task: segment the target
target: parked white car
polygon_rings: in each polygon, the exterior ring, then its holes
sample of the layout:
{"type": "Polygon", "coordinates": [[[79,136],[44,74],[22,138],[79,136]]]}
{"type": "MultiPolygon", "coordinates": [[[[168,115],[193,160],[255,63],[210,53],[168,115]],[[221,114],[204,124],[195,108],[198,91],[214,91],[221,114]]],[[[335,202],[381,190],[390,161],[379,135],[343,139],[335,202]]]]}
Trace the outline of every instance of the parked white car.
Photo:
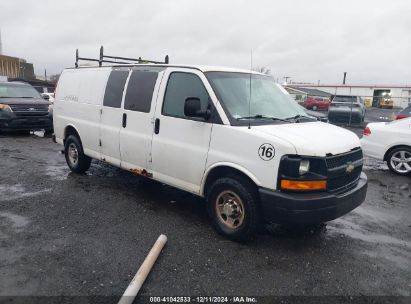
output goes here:
{"type": "Polygon", "coordinates": [[[363,158],[359,139],[354,133],[336,126],[320,122],[306,115],[303,109],[269,76],[244,70],[227,68],[161,64],[134,64],[130,65],[76,68],[65,69],[61,75],[54,105],[54,119],[55,141],[63,145],[68,166],[73,172],[82,173],[88,169],[92,158],[104,161],[138,175],[153,179],[205,198],[214,224],[219,232],[235,241],[249,238],[263,220],[301,224],[315,224],[335,219],[354,209],[365,200],[368,179],[362,171],[363,158]]]}
{"type": "Polygon", "coordinates": [[[401,175],[411,175],[411,117],[389,122],[369,123],[364,130],[364,135],[361,142],[365,155],[381,160],[386,161],[388,166],[392,172],[401,175]]]}

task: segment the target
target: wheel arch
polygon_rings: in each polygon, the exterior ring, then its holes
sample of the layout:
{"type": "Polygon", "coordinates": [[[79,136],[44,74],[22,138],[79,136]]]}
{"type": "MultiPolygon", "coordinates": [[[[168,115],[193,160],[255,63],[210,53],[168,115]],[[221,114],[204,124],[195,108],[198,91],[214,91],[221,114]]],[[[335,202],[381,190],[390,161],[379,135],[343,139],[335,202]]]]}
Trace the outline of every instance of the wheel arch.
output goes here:
{"type": "Polygon", "coordinates": [[[252,183],[256,188],[261,184],[259,180],[252,173],[246,169],[236,164],[228,163],[218,163],[209,167],[206,171],[204,175],[202,184],[200,190],[200,195],[205,196],[210,186],[217,178],[227,176],[231,176],[235,175],[240,176],[246,179],[252,183]]]}
{"type": "Polygon", "coordinates": [[[68,136],[73,135],[77,136],[81,144],[82,144],[80,135],[76,127],[75,127],[71,124],[70,124],[65,127],[64,132],[63,144],[65,145],[65,142],[68,136]]]}
{"type": "Polygon", "coordinates": [[[411,146],[404,144],[397,144],[399,145],[394,145],[387,150],[384,155],[383,160],[386,161],[387,161],[388,155],[395,149],[403,147],[410,149],[411,149],[411,146]]]}

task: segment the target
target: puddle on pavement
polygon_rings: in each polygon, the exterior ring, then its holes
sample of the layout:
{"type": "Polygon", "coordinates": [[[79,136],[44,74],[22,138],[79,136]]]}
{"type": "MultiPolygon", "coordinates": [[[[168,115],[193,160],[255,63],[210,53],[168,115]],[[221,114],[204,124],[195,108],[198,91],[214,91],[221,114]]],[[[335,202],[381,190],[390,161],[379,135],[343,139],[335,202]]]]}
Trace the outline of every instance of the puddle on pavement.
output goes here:
{"type": "Polygon", "coordinates": [[[2,218],[6,218],[11,224],[11,228],[16,229],[20,229],[26,226],[29,222],[29,220],[25,217],[15,214],[8,212],[0,212],[0,217],[2,218]]]}
{"type": "Polygon", "coordinates": [[[385,162],[375,159],[367,157],[364,157],[364,160],[363,169],[372,170],[389,170],[388,167],[385,162]]]}
{"type": "Polygon", "coordinates": [[[0,184],[0,202],[9,201],[21,198],[34,196],[43,194],[44,193],[49,192],[52,190],[50,189],[44,189],[37,191],[27,191],[25,187],[20,184],[12,185],[8,185],[0,184]]]}
{"type": "Polygon", "coordinates": [[[363,251],[364,254],[373,259],[380,259],[378,258],[383,257],[387,260],[395,264],[395,266],[401,269],[411,269],[411,261],[409,257],[409,252],[402,250],[398,250],[397,248],[380,246],[381,247],[375,248],[372,250],[367,250],[363,251]]]}
{"type": "Polygon", "coordinates": [[[68,165],[47,165],[45,168],[45,174],[51,178],[55,180],[61,181],[62,180],[66,180],[70,171],[69,170],[67,166],[68,165]]]}
{"type": "MultiPolygon", "coordinates": [[[[361,206],[357,208],[356,208],[354,212],[361,217],[361,222],[364,223],[369,224],[373,224],[379,226],[379,228],[385,228],[389,229],[389,227],[393,224],[391,223],[396,223],[400,221],[401,220],[401,216],[397,214],[392,213],[388,213],[384,211],[378,211],[371,208],[364,208],[361,206]],[[383,227],[383,224],[386,224],[386,227],[383,227]]],[[[345,219],[341,219],[342,222],[345,219]]],[[[351,224],[354,225],[356,224],[351,224]]]]}
{"type": "Polygon", "coordinates": [[[327,225],[327,231],[333,234],[343,235],[351,238],[363,241],[369,243],[403,246],[411,250],[411,242],[393,237],[393,236],[381,234],[373,233],[359,225],[342,219],[335,221],[334,225],[327,225]]]}

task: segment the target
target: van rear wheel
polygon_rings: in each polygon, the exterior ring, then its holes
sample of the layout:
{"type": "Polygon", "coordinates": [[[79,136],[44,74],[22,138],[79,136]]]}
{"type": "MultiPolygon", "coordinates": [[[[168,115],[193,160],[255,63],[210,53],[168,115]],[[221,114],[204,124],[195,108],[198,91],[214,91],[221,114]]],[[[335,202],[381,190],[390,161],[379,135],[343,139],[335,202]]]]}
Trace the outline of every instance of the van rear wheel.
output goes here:
{"type": "Polygon", "coordinates": [[[260,214],[258,206],[258,196],[254,186],[244,178],[236,177],[224,177],[216,180],[211,186],[208,192],[207,199],[209,212],[214,226],[219,233],[232,240],[239,241],[245,241],[251,238],[256,232],[260,224],[260,214]]]}
{"type": "Polygon", "coordinates": [[[85,155],[81,144],[79,139],[73,135],[69,135],[65,142],[65,155],[66,161],[71,171],[75,173],[83,173],[88,170],[91,164],[91,158],[85,155]]]}

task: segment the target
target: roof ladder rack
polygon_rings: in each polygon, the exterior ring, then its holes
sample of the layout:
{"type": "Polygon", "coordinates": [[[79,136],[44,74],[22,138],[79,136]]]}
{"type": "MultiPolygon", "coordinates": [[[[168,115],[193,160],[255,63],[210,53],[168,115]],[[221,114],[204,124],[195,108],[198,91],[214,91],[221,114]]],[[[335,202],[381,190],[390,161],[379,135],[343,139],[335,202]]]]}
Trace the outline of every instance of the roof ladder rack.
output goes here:
{"type": "Polygon", "coordinates": [[[147,63],[162,64],[169,64],[169,57],[167,54],[165,57],[165,62],[142,59],[140,56],[138,59],[134,58],[123,57],[107,55],[104,54],[104,49],[102,45],[100,48],[100,54],[99,59],[88,58],[84,57],[80,57],[79,54],[78,49],[76,49],[76,56],[75,67],[78,68],[78,62],[79,60],[86,61],[98,62],[100,67],[101,67],[103,63],[125,64],[143,64],[147,63]],[[117,61],[120,60],[122,61],[117,61]]]}

